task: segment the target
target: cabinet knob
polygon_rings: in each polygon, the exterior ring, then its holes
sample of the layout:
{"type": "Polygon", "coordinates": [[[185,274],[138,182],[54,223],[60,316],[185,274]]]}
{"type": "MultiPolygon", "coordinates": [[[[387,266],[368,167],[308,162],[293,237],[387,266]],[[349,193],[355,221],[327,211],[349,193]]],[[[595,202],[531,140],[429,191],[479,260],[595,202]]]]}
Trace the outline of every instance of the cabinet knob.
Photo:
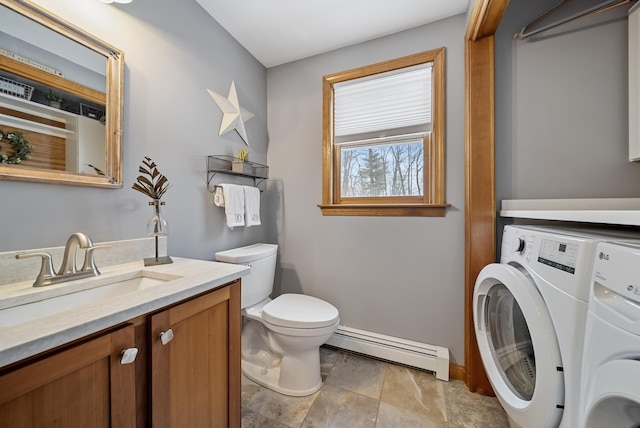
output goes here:
{"type": "Polygon", "coordinates": [[[174,337],[174,334],[172,330],[170,329],[166,330],[168,331],[161,332],[159,336],[162,343],[164,345],[168,344],[174,337]]]}
{"type": "Polygon", "coordinates": [[[120,360],[121,364],[130,364],[134,362],[137,356],[138,352],[138,348],[130,348],[123,350],[121,353],[121,358],[120,360]]]}

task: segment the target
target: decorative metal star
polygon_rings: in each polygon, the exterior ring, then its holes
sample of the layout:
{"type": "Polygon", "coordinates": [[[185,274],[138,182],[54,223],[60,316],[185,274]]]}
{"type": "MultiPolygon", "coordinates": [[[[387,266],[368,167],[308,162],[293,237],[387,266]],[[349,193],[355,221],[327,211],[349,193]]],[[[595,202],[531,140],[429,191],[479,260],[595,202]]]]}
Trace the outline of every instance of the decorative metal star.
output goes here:
{"type": "Polygon", "coordinates": [[[223,116],[219,132],[220,136],[234,129],[236,130],[247,146],[249,145],[246,131],[244,123],[253,117],[255,115],[241,107],[240,107],[235,85],[235,81],[232,81],[228,97],[225,97],[208,89],[207,90],[223,113],[223,116]]]}

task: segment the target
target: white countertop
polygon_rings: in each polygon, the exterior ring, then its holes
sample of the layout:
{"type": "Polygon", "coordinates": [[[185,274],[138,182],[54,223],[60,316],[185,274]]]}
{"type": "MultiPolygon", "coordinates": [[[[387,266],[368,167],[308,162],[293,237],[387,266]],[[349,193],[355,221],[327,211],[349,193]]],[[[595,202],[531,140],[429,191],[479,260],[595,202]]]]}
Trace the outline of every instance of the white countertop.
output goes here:
{"type": "Polygon", "coordinates": [[[640,198],[600,198],[596,199],[539,199],[503,200],[500,213],[501,217],[506,217],[581,222],[618,225],[640,226],[640,198]]]}
{"type": "Polygon", "coordinates": [[[173,263],[157,266],[145,267],[142,261],[109,267],[101,270],[102,274],[98,277],[42,287],[32,287],[32,281],[0,286],[0,309],[18,304],[24,304],[79,290],[84,287],[106,282],[111,278],[133,271],[148,271],[159,277],[180,278],[87,305],[13,326],[0,326],[0,367],[2,367],[137,317],[154,311],[220,286],[249,274],[250,268],[246,266],[198,260],[173,258],[173,263]]]}

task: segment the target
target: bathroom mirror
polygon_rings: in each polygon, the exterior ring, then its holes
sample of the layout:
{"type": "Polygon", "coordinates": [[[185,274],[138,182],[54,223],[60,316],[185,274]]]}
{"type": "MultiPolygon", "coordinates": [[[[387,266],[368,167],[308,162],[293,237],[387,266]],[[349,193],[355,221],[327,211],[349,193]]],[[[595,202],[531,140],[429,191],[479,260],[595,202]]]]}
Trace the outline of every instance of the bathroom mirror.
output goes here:
{"type": "Polygon", "coordinates": [[[0,163],[0,178],[4,179],[109,188],[122,188],[122,139],[124,72],[124,53],[72,24],[61,19],[27,0],[0,0],[0,17],[3,23],[0,29],[0,131],[4,136],[0,141],[0,162],[5,155],[5,163],[0,163]],[[21,142],[17,137],[19,132],[26,142],[21,142]]]}

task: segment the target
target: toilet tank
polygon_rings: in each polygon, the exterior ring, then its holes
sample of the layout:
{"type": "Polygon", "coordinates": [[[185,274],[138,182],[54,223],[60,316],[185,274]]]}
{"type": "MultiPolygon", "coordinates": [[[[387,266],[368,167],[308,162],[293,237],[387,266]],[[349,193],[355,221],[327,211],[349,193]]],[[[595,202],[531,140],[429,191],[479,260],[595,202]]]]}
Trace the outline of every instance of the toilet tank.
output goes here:
{"type": "Polygon", "coordinates": [[[216,261],[237,264],[243,264],[251,267],[250,274],[242,278],[241,295],[241,307],[244,308],[251,306],[267,298],[273,290],[273,286],[277,253],[277,245],[269,244],[256,244],[248,246],[242,247],[219,252],[215,254],[216,261]]]}

